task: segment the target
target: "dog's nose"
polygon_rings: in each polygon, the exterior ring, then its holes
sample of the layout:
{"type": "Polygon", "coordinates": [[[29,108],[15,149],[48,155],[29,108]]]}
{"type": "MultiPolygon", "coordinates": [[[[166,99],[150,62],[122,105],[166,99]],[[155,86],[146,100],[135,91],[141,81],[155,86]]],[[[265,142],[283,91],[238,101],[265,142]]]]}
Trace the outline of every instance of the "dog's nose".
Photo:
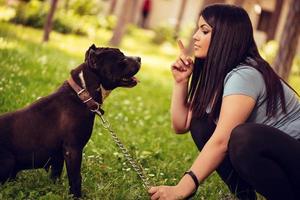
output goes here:
{"type": "Polygon", "coordinates": [[[136,59],[140,64],[141,62],[141,58],[140,57],[136,57],[136,59]]]}

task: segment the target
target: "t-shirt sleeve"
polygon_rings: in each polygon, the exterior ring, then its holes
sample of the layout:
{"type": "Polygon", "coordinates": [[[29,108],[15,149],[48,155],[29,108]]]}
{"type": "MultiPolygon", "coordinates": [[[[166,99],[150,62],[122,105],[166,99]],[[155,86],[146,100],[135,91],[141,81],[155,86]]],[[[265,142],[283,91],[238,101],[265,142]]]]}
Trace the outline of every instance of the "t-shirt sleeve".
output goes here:
{"type": "Polygon", "coordinates": [[[258,98],[261,94],[265,86],[264,84],[264,80],[261,73],[255,69],[251,67],[240,67],[228,73],[224,80],[224,86],[223,97],[230,95],[239,94],[246,95],[251,97],[255,100],[259,99],[258,98]]]}

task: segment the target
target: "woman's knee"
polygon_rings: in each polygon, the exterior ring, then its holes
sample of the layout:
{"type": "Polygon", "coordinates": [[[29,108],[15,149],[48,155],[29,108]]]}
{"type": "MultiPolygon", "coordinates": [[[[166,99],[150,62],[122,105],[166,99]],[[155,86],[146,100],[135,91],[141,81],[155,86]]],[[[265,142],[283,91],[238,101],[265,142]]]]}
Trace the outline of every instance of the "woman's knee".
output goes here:
{"type": "Polygon", "coordinates": [[[248,124],[247,123],[239,125],[233,129],[229,140],[228,146],[228,150],[229,156],[231,160],[238,160],[239,162],[245,159],[247,159],[254,153],[255,149],[254,147],[256,146],[258,137],[252,124],[248,124]]]}

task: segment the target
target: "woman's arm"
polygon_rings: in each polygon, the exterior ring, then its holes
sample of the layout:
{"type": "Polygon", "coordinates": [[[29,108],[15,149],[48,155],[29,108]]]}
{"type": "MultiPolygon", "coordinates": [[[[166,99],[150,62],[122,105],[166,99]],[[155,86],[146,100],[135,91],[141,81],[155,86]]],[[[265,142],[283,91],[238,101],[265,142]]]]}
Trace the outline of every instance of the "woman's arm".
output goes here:
{"type": "MultiPolygon", "coordinates": [[[[194,162],[190,170],[194,172],[199,181],[199,182],[203,182],[219,165],[223,160],[227,152],[227,147],[232,130],[237,126],[245,122],[251,113],[255,105],[255,100],[249,96],[241,95],[231,95],[223,98],[219,119],[217,126],[214,132],[194,162]]],[[[190,183],[191,178],[186,175],[182,179],[179,183],[178,187],[183,194],[181,195],[186,195],[185,191],[190,193],[190,189],[186,188],[190,183]]]]}
{"type": "Polygon", "coordinates": [[[171,104],[171,118],[172,126],[175,132],[180,134],[181,133],[185,133],[188,131],[191,118],[191,112],[189,108],[189,105],[187,101],[188,89],[188,82],[193,70],[193,61],[191,57],[185,55],[185,50],[183,44],[179,39],[178,44],[181,52],[176,62],[172,64],[171,69],[174,80],[174,83],[171,104]]]}
{"type": "Polygon", "coordinates": [[[186,99],[188,91],[188,81],[182,83],[178,83],[175,81],[173,88],[172,98],[171,105],[171,118],[172,126],[175,132],[179,134],[184,133],[186,133],[189,129],[190,122],[191,118],[191,110],[189,109],[189,105],[186,99]]]}
{"type": "MultiPolygon", "coordinates": [[[[244,95],[231,95],[223,98],[220,114],[216,129],[202,150],[198,155],[196,159],[190,169],[192,171],[193,171],[200,183],[204,181],[219,165],[223,160],[227,152],[227,147],[231,132],[234,128],[240,124],[244,123],[250,115],[255,105],[255,100],[251,97],[244,95]]],[[[167,197],[167,199],[183,199],[190,195],[195,189],[195,185],[192,179],[189,175],[185,175],[176,186],[163,186],[153,187],[148,191],[151,195],[151,199],[157,199],[161,197],[167,197]]]]}

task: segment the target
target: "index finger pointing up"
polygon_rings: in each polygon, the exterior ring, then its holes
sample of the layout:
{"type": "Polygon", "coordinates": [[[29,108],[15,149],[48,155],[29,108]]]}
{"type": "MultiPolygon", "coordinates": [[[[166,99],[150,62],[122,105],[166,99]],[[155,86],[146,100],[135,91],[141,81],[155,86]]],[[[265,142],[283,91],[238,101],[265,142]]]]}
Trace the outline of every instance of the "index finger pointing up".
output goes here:
{"type": "Polygon", "coordinates": [[[179,39],[177,42],[179,48],[181,52],[181,53],[185,53],[185,48],[181,40],[179,39]]]}

